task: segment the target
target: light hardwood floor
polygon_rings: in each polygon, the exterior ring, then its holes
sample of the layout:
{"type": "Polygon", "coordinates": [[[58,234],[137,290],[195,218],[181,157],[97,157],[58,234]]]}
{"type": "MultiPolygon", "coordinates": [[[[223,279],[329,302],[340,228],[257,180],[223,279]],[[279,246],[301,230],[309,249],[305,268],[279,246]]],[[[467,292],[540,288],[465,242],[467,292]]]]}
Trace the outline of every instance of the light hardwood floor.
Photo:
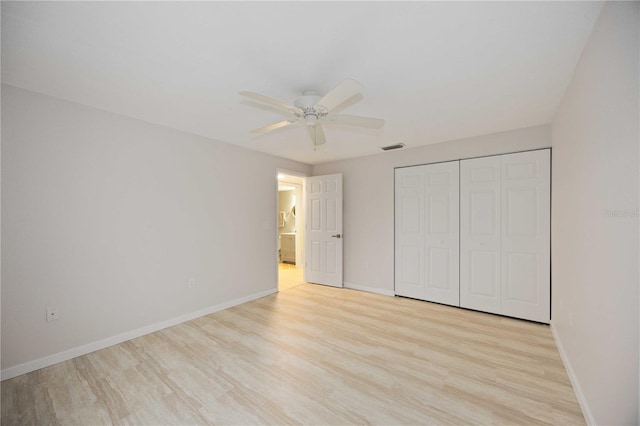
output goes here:
{"type": "Polygon", "coordinates": [[[294,265],[285,263],[279,263],[278,267],[279,271],[279,282],[278,287],[279,291],[286,290],[304,283],[303,274],[303,268],[298,268],[294,265]]]}
{"type": "Polygon", "coordinates": [[[2,382],[2,425],[35,424],[361,424],[584,424],[583,417],[547,326],[412,300],[308,284],[302,284],[282,292],[2,382]]]}

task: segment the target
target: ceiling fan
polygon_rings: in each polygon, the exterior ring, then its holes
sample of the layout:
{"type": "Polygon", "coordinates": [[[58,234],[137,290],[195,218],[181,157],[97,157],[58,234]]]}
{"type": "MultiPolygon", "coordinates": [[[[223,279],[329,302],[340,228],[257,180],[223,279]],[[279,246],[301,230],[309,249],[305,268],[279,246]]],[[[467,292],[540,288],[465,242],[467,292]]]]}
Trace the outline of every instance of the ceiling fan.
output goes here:
{"type": "Polygon", "coordinates": [[[326,140],[322,125],[326,123],[331,123],[355,126],[374,129],[378,129],[384,127],[384,120],[376,118],[331,113],[335,108],[359,93],[363,87],[360,83],[352,79],[345,79],[332,90],[322,97],[315,91],[305,91],[302,96],[296,99],[292,105],[274,98],[248,91],[241,91],[240,95],[269,104],[287,112],[293,115],[290,119],[278,122],[249,131],[253,134],[262,134],[282,127],[305,124],[315,148],[326,143],[326,140]]]}

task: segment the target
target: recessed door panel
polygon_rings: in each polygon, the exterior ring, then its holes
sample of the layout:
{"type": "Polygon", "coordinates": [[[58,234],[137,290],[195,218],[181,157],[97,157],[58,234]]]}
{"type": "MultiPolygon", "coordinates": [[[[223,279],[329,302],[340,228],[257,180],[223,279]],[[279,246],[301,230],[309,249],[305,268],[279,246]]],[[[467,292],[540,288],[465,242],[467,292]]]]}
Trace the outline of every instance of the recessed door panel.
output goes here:
{"type": "Polygon", "coordinates": [[[337,250],[336,243],[333,241],[326,241],[326,273],[331,274],[336,274],[337,270],[337,258],[336,260],[337,250]]]}
{"type": "MultiPolygon", "coordinates": [[[[446,186],[450,185],[451,180],[450,171],[433,171],[428,173],[428,186],[446,186]]],[[[438,167],[433,165],[428,167],[438,167]]]]}
{"type": "Polygon", "coordinates": [[[507,224],[507,236],[536,237],[538,230],[538,193],[537,188],[518,187],[506,190],[507,203],[506,210],[508,216],[506,216],[507,224]]]}
{"type": "Polygon", "coordinates": [[[496,219],[497,195],[495,190],[487,189],[483,190],[470,190],[468,194],[469,198],[470,234],[477,236],[483,236],[481,235],[491,236],[496,234],[497,226],[496,219]]]}
{"type": "Polygon", "coordinates": [[[538,304],[538,287],[539,283],[538,270],[538,255],[529,253],[505,253],[505,267],[506,271],[505,284],[506,293],[503,297],[507,300],[533,304],[538,304]]]}
{"type": "Polygon", "coordinates": [[[428,232],[431,234],[451,234],[450,217],[450,206],[451,208],[450,191],[444,192],[430,193],[428,196],[428,221],[429,225],[428,232]]]}
{"type": "MultiPolygon", "coordinates": [[[[506,174],[505,175],[505,180],[509,181],[521,179],[529,179],[536,178],[538,175],[537,171],[538,167],[537,160],[532,160],[525,158],[521,157],[521,159],[515,161],[511,160],[508,164],[505,165],[506,174]]],[[[512,155],[522,155],[520,154],[509,154],[512,155]]],[[[526,155],[527,153],[523,153],[526,155]]]]}
{"type": "Polygon", "coordinates": [[[401,251],[402,266],[401,273],[402,281],[414,286],[420,286],[420,256],[420,248],[414,247],[403,247],[401,251]]]}
{"type": "Polygon", "coordinates": [[[329,232],[337,232],[337,215],[338,217],[337,208],[337,199],[327,199],[325,203],[326,209],[326,230],[329,232]]]}
{"type": "Polygon", "coordinates": [[[320,213],[321,207],[321,199],[314,199],[310,201],[310,210],[311,214],[310,229],[312,231],[322,231],[321,220],[322,218],[320,213]]]}
{"type": "Polygon", "coordinates": [[[490,164],[486,166],[488,167],[476,166],[470,169],[469,174],[467,178],[469,182],[473,183],[488,182],[492,182],[496,181],[497,176],[495,167],[490,164]]]}
{"type": "Polygon", "coordinates": [[[424,293],[422,274],[422,249],[418,247],[414,247],[404,246],[399,254],[400,264],[400,268],[396,270],[397,275],[396,284],[400,292],[396,291],[398,295],[420,299],[424,293]]]}
{"type": "Polygon", "coordinates": [[[499,284],[500,285],[498,265],[498,254],[494,251],[471,250],[469,254],[470,262],[468,266],[470,268],[468,272],[470,278],[469,293],[473,296],[496,299],[498,295],[499,284]]]}
{"type": "Polygon", "coordinates": [[[402,233],[411,233],[416,234],[421,232],[420,219],[421,216],[420,211],[420,200],[418,195],[406,195],[400,197],[401,202],[400,211],[401,209],[400,216],[401,223],[399,228],[402,233]]]}
{"type": "Polygon", "coordinates": [[[435,248],[433,247],[429,249],[429,255],[427,259],[427,269],[429,272],[428,288],[435,289],[446,290],[449,288],[451,279],[450,275],[451,263],[451,250],[447,248],[435,248]]]}
{"type": "Polygon", "coordinates": [[[311,245],[311,256],[310,254],[311,260],[311,271],[316,272],[321,272],[321,241],[313,241],[311,245]]]}
{"type": "Polygon", "coordinates": [[[416,189],[419,187],[420,183],[420,175],[417,173],[411,173],[413,174],[404,175],[399,178],[401,183],[400,186],[404,189],[416,189]]]}
{"type": "Polygon", "coordinates": [[[314,194],[318,194],[322,192],[322,182],[310,182],[308,183],[309,191],[310,193],[314,194]]]}

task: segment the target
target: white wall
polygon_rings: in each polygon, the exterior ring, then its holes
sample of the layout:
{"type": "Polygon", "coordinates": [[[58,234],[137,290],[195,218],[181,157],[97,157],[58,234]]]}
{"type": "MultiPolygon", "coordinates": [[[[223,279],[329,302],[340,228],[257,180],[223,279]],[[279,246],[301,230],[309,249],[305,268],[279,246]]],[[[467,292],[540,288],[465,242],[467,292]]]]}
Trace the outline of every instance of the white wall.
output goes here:
{"type": "Polygon", "coordinates": [[[371,156],[317,165],[313,166],[313,175],[343,173],[344,204],[343,208],[344,250],[344,281],[346,285],[392,293],[394,286],[394,168],[399,167],[527,150],[547,147],[551,146],[550,126],[538,126],[530,128],[505,132],[421,147],[387,152],[371,156]]]}
{"type": "Polygon", "coordinates": [[[309,166],[8,86],[2,86],[2,370],[209,307],[276,289],[276,167],[309,174],[309,166]],[[61,320],[45,323],[45,307],[58,306],[61,320]],[[188,280],[195,278],[196,287],[188,289],[188,280]]]}
{"type": "Polygon", "coordinates": [[[638,340],[639,282],[638,251],[639,107],[639,2],[607,2],[603,9],[553,123],[552,272],[553,326],[585,407],[589,421],[604,425],[638,424],[638,340]],[[608,218],[607,210],[619,210],[608,218]]]}

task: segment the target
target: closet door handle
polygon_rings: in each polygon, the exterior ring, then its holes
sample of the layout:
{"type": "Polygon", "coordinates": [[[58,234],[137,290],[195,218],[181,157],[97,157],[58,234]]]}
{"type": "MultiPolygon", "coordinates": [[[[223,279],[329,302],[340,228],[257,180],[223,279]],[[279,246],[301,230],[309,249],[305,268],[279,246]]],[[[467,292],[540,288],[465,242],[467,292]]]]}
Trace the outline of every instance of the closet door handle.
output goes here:
{"type": "Polygon", "coordinates": [[[336,235],[331,235],[331,237],[340,239],[341,237],[342,239],[342,235],[340,234],[334,234],[336,235]]]}

